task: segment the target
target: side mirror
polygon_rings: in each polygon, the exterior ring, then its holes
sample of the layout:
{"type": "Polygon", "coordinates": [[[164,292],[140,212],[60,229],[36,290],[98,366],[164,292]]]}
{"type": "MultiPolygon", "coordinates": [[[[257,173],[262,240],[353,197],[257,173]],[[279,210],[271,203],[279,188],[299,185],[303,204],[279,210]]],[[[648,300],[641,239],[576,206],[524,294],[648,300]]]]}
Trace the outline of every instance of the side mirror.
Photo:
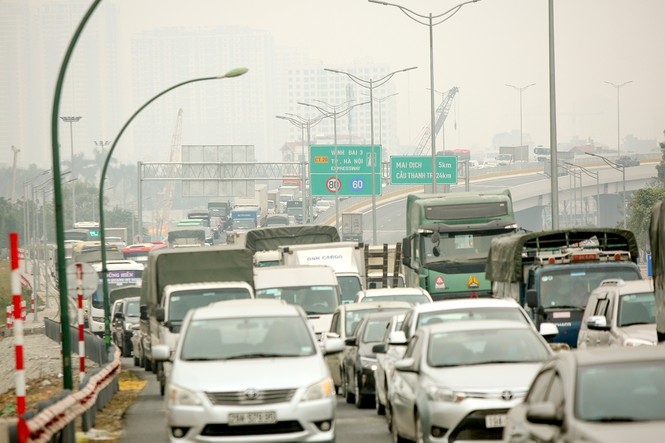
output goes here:
{"type": "Polygon", "coordinates": [[[358,342],[357,337],[353,336],[354,337],[349,337],[344,340],[345,344],[348,346],[357,346],[358,344],[358,342]]]}
{"type": "Polygon", "coordinates": [[[555,337],[559,333],[558,328],[554,323],[544,322],[540,324],[539,331],[542,336],[546,339],[551,339],[555,337]]]}
{"type": "Polygon", "coordinates": [[[394,331],[389,334],[388,343],[391,345],[406,345],[407,341],[406,336],[404,332],[400,330],[401,331],[394,331]]]}
{"type": "Polygon", "coordinates": [[[397,371],[404,372],[417,372],[414,368],[415,360],[412,358],[404,358],[406,359],[402,359],[395,362],[394,366],[397,371]]]}
{"type": "Polygon", "coordinates": [[[528,289],[526,292],[526,299],[528,307],[532,308],[536,308],[538,306],[538,302],[537,293],[535,289],[528,289]]]}
{"type": "Polygon", "coordinates": [[[165,312],[164,308],[160,306],[155,308],[155,317],[157,321],[161,323],[162,322],[165,320],[165,312]]]}
{"type": "Polygon", "coordinates": [[[380,344],[375,344],[372,348],[372,352],[376,354],[384,354],[387,352],[387,348],[385,343],[378,343],[380,344]]]}
{"type": "Polygon", "coordinates": [[[402,262],[405,266],[410,267],[411,265],[411,243],[409,237],[405,238],[403,238],[402,243],[402,262]]]}
{"type": "Polygon", "coordinates": [[[607,320],[605,316],[600,315],[596,316],[591,316],[587,319],[586,324],[589,330],[607,331],[610,330],[610,326],[607,324],[607,320]]]}
{"type": "Polygon", "coordinates": [[[339,353],[344,351],[345,347],[344,341],[339,338],[330,338],[326,340],[321,344],[324,355],[339,353]]]}
{"type": "Polygon", "coordinates": [[[554,404],[550,402],[546,402],[542,403],[537,403],[529,406],[526,412],[526,419],[530,422],[536,424],[542,424],[556,426],[561,426],[563,423],[563,419],[554,404]]]}
{"type": "Polygon", "coordinates": [[[147,305],[140,305],[139,311],[140,310],[139,316],[140,320],[148,320],[148,314],[147,316],[148,309],[147,305]]]}

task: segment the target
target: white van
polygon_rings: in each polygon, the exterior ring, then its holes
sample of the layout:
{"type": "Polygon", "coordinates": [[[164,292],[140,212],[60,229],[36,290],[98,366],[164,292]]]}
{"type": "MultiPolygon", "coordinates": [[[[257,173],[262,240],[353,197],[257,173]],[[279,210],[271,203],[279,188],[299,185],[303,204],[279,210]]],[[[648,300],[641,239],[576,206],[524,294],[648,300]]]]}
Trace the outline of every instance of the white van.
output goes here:
{"type": "Polygon", "coordinates": [[[299,305],[304,309],[313,327],[318,341],[329,328],[333,314],[341,302],[341,292],[335,272],[331,267],[323,265],[277,265],[279,266],[254,267],[254,286],[256,298],[285,300],[287,303],[299,305]]]}

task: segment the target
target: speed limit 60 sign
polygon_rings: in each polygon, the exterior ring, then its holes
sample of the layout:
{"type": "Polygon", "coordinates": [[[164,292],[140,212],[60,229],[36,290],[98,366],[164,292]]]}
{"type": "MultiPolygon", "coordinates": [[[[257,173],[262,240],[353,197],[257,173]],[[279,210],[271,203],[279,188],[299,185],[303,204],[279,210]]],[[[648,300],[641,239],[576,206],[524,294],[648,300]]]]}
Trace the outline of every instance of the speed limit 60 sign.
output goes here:
{"type": "Polygon", "coordinates": [[[312,145],[310,149],[310,181],[313,196],[331,197],[337,194],[343,196],[360,196],[381,195],[381,146],[357,145],[340,145],[336,146],[322,145],[312,145]],[[374,177],[374,190],[371,184],[374,177]]]}

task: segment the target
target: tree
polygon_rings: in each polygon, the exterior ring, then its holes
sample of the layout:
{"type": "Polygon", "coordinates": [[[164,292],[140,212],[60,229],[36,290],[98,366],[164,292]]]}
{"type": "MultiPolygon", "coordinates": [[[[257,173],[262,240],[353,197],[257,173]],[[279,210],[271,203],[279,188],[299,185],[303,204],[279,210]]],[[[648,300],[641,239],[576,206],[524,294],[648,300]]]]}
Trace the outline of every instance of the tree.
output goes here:
{"type": "Polygon", "coordinates": [[[660,200],[665,200],[665,142],[660,142],[660,146],[662,154],[661,161],[656,167],[658,175],[654,180],[649,183],[647,187],[637,190],[633,195],[628,204],[630,217],[628,221],[628,229],[634,232],[638,240],[638,244],[644,249],[649,250],[649,225],[653,208],[656,202],[660,200]]]}

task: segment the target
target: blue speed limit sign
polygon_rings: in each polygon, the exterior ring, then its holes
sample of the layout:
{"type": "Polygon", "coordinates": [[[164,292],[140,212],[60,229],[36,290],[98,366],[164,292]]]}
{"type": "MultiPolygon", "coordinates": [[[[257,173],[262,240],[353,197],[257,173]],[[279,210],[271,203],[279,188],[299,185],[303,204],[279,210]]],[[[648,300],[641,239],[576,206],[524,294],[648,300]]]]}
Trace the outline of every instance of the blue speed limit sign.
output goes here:
{"type": "Polygon", "coordinates": [[[351,191],[355,193],[364,193],[365,191],[365,181],[363,177],[355,177],[351,179],[350,183],[351,191]]]}
{"type": "Polygon", "coordinates": [[[333,193],[338,192],[341,188],[341,181],[335,177],[330,177],[326,182],[326,188],[329,192],[333,193]]]}

